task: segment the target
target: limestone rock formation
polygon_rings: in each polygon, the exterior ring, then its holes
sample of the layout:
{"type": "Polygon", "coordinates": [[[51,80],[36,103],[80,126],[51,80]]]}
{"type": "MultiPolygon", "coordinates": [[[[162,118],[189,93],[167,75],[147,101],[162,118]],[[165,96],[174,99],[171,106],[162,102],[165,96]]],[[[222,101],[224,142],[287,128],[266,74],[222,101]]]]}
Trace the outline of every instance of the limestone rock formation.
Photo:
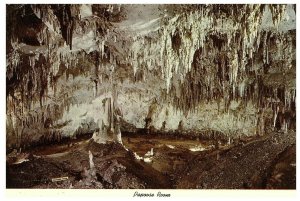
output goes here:
{"type": "Polygon", "coordinates": [[[74,138],[87,134],[93,134],[95,141],[104,142],[108,140],[122,142],[121,133],[126,132],[124,122],[133,127],[171,132],[177,129],[181,132],[198,133],[209,136],[219,133],[229,141],[244,136],[263,135],[269,131],[278,130],[284,131],[295,130],[296,108],[295,100],[296,94],[296,12],[295,5],[135,5],[34,5],[7,5],[7,22],[6,55],[7,149],[31,146],[40,143],[57,142],[66,137],[74,138]]]}

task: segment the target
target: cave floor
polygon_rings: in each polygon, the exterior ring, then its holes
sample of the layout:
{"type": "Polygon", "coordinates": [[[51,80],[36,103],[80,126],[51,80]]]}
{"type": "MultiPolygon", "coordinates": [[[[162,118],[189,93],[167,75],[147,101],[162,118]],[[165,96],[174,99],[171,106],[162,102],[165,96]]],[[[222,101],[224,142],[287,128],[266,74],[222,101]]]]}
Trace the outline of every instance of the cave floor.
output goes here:
{"type": "Polygon", "coordinates": [[[229,145],[221,146],[217,149],[213,148],[212,142],[182,139],[172,139],[167,137],[131,136],[122,137],[123,145],[116,143],[98,144],[89,139],[83,139],[57,145],[50,145],[32,149],[7,161],[7,188],[103,188],[107,189],[116,188],[130,188],[171,189],[175,188],[184,189],[188,188],[211,189],[296,189],[296,135],[294,131],[287,133],[274,133],[261,137],[253,138],[229,145]],[[93,169],[90,165],[89,150],[93,154],[93,169]],[[64,181],[53,181],[53,178],[64,178],[64,181]],[[153,153],[150,152],[153,147],[153,153]]]}

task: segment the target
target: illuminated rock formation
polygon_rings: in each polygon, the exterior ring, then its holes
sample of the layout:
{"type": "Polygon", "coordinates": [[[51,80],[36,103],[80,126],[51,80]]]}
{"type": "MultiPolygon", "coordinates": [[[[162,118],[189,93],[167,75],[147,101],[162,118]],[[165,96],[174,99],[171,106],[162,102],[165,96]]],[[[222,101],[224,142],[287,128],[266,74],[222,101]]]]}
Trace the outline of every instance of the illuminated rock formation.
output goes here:
{"type": "Polygon", "coordinates": [[[229,140],[242,136],[261,135],[273,130],[295,130],[296,62],[296,46],[295,5],[7,5],[7,20],[6,73],[7,93],[7,147],[29,146],[33,144],[59,141],[64,137],[74,137],[94,132],[94,138],[105,143],[107,139],[121,142],[121,122],[126,122],[138,128],[147,128],[162,129],[166,132],[178,129],[179,121],[183,125],[180,132],[201,133],[208,136],[215,132],[222,133],[229,140]]]}

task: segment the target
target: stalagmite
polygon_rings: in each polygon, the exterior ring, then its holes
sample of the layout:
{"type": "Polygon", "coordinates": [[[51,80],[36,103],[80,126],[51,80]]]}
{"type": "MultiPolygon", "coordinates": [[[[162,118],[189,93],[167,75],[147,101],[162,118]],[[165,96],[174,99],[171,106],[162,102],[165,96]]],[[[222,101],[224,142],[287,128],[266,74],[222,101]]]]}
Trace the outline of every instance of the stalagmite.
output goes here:
{"type": "MultiPolygon", "coordinates": [[[[175,172],[162,176],[168,178],[176,175],[183,159],[172,158],[171,164],[161,165],[161,158],[177,151],[193,155],[220,152],[217,162],[224,163],[223,158],[232,154],[231,150],[222,155],[222,151],[255,139],[267,138],[272,134],[276,135],[282,131],[288,136],[296,130],[296,11],[294,5],[242,5],[217,5],[74,5],[65,4],[51,5],[31,5],[7,5],[6,72],[6,122],[7,126],[6,137],[9,150],[22,147],[23,151],[30,150],[29,146],[36,146],[64,144],[69,141],[77,141],[78,145],[67,148],[74,150],[82,146],[92,146],[87,149],[79,150],[89,154],[90,170],[99,171],[99,157],[114,152],[127,164],[141,164],[147,172],[150,167],[158,171],[166,167],[175,172]],[[138,139],[126,141],[134,136],[145,138],[146,149],[137,151],[132,148],[138,139]],[[166,142],[167,146],[157,146],[154,137],[172,139],[166,142]],[[189,147],[172,144],[172,140],[181,143],[199,143],[189,147]],[[81,143],[82,139],[87,140],[92,137],[89,143],[81,143]],[[109,149],[102,153],[98,149],[109,149]]],[[[93,174],[94,180],[103,180],[104,185],[113,188],[118,187],[112,180],[122,178],[122,182],[127,181],[125,176],[118,175],[111,178],[111,168],[104,174],[93,174]]],[[[254,145],[250,143],[236,149],[243,149],[254,145]]],[[[207,174],[199,174],[199,181],[204,182],[203,178],[207,174]]],[[[136,183],[141,178],[127,182],[136,183]]],[[[244,157],[234,156],[235,157],[242,161],[244,157]]],[[[103,163],[103,168],[112,164],[103,163]]],[[[275,150],[279,152],[279,145],[275,150]]]]}

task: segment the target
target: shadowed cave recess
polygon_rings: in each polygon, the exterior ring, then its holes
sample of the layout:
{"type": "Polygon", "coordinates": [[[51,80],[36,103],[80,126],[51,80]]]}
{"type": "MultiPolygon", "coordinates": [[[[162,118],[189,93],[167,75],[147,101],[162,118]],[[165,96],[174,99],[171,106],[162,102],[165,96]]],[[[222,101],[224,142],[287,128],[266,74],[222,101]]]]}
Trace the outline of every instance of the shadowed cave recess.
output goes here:
{"type": "Polygon", "coordinates": [[[116,5],[40,4],[6,5],[6,188],[118,188],[187,189],[296,189],[296,5],[218,4],[206,5],[178,4],[116,5]]]}

